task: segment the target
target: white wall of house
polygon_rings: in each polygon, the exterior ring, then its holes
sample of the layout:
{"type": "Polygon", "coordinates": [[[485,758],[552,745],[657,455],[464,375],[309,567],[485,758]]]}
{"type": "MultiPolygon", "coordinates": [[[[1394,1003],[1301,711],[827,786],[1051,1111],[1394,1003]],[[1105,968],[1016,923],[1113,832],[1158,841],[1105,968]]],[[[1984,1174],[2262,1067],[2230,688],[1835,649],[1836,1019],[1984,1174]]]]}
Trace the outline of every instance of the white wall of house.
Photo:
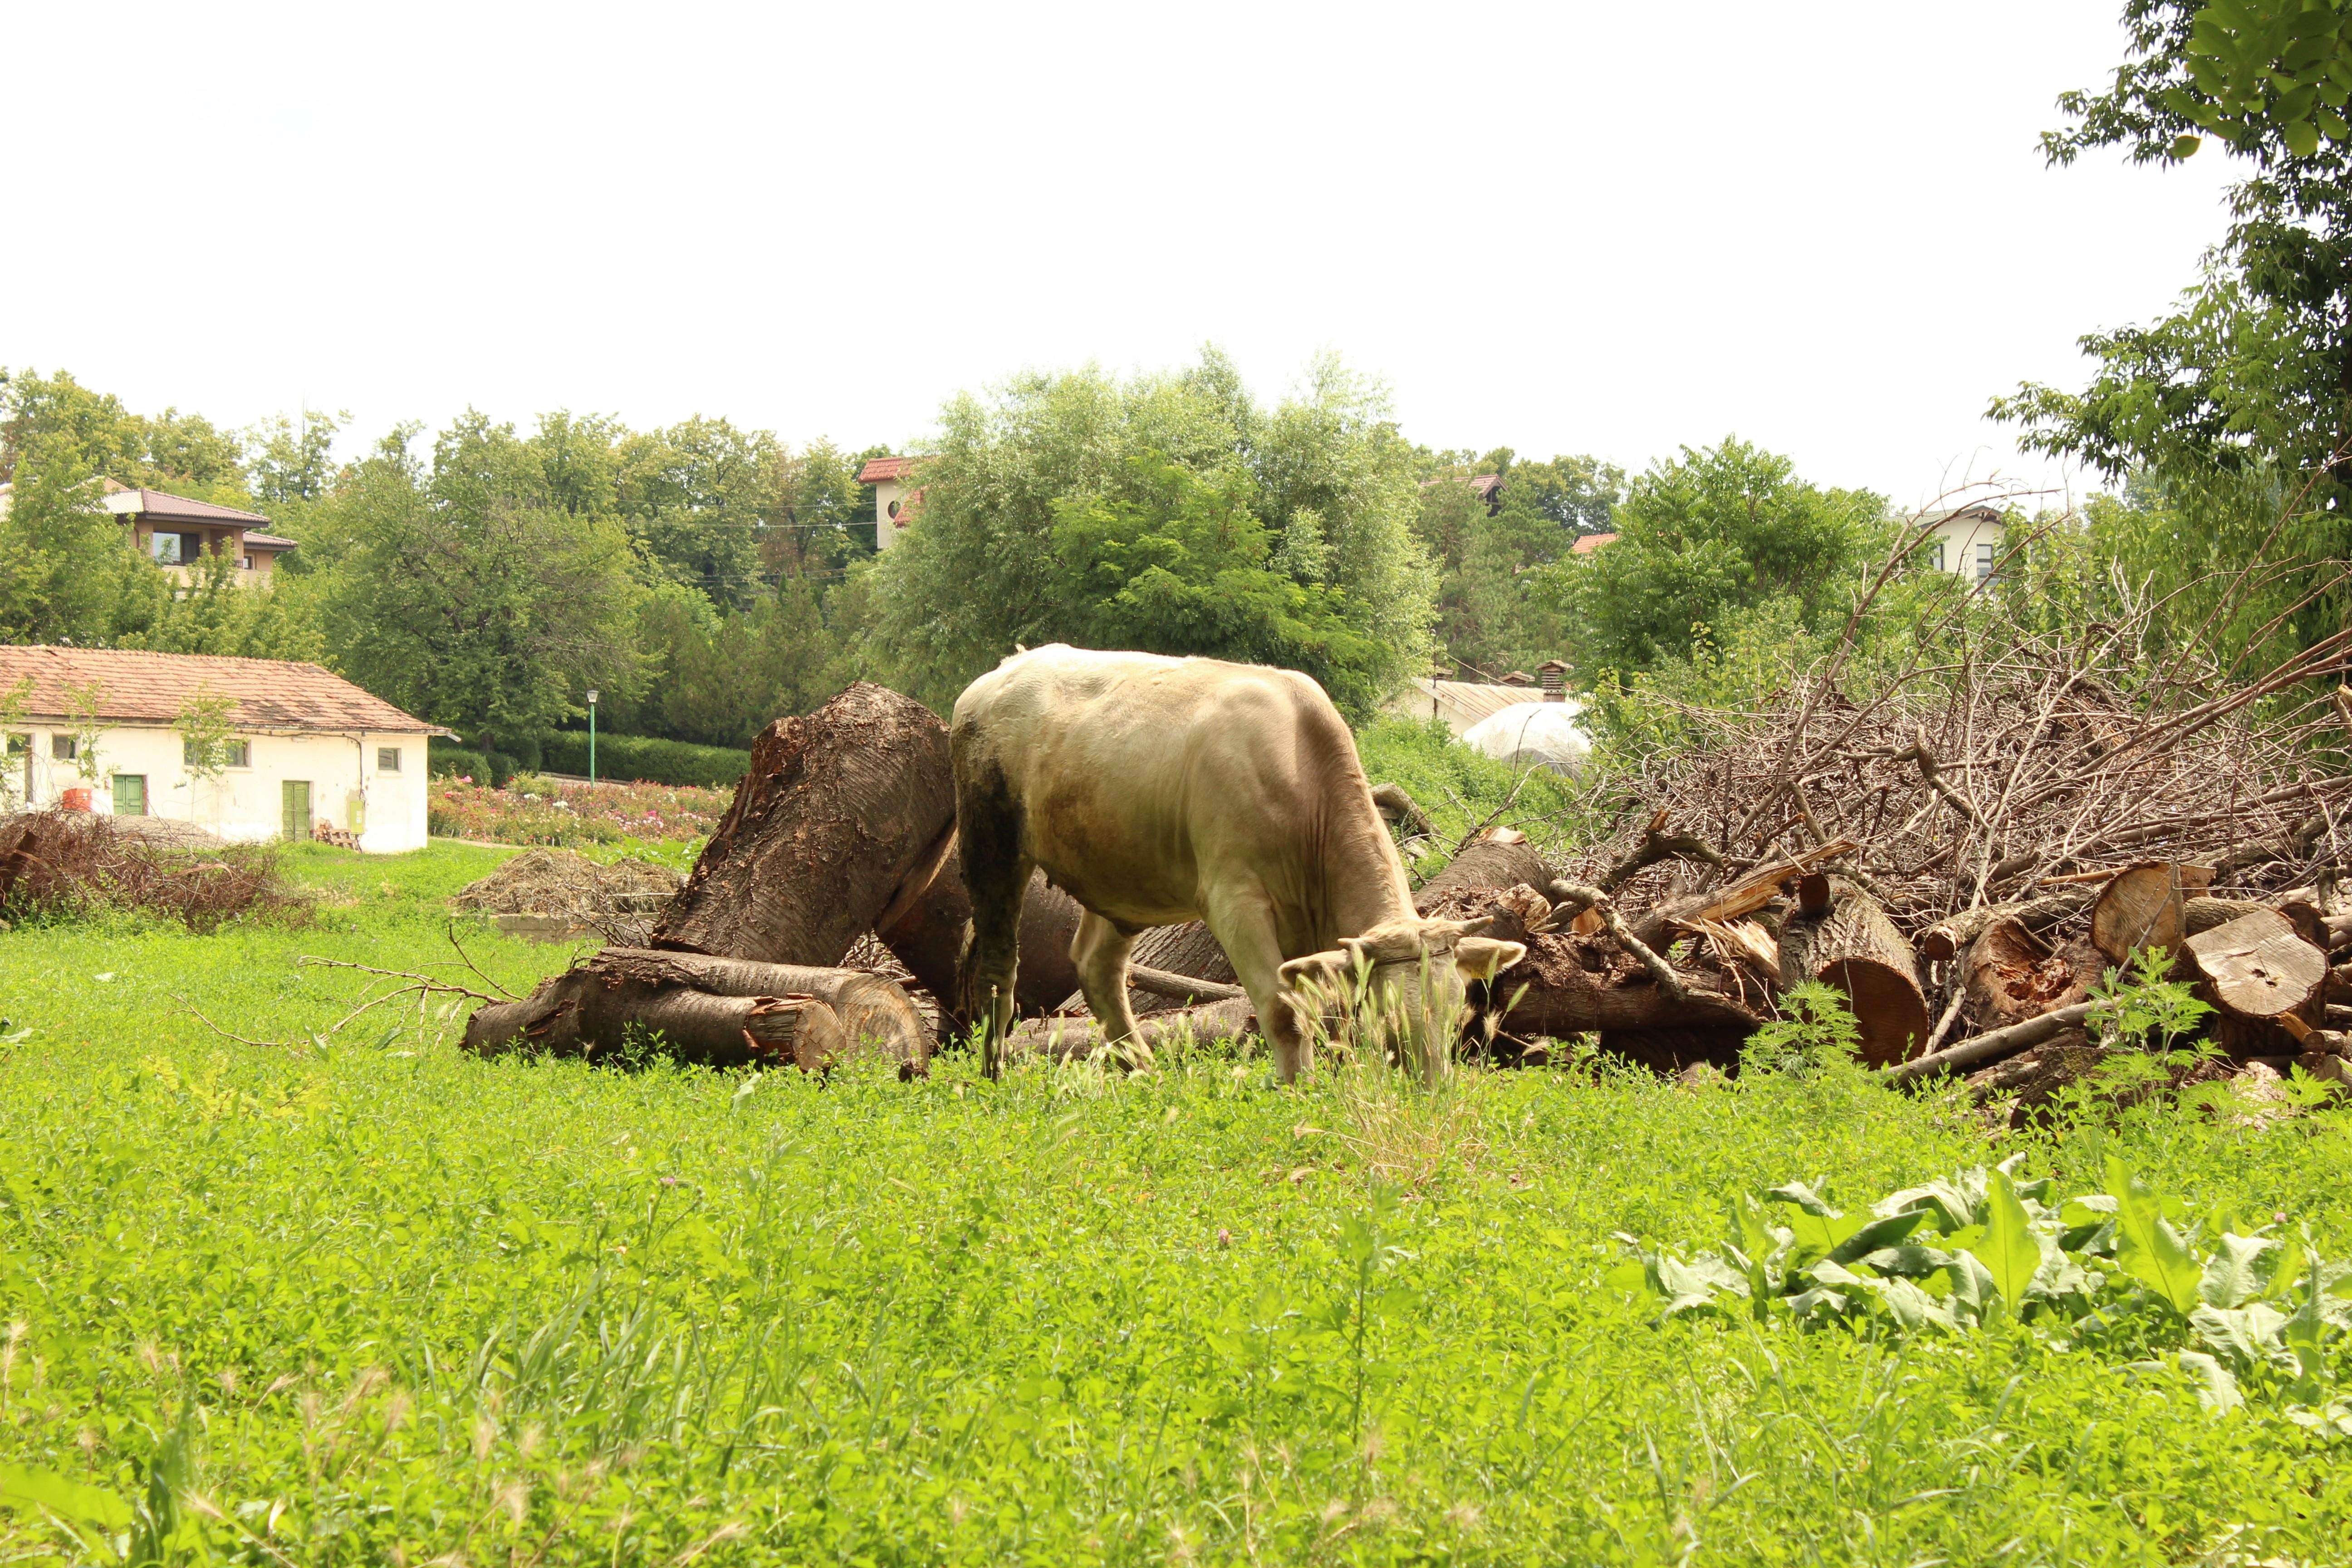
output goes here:
{"type": "Polygon", "coordinates": [[[876,483],[877,551],[890,548],[901,531],[894,520],[894,510],[906,494],[906,487],[900,480],[886,479],[876,483]]]}
{"type": "Polygon", "coordinates": [[[1949,519],[1929,538],[1925,558],[1927,564],[1975,583],[1992,574],[2002,554],[2002,524],[1999,520],[1963,512],[1949,519]]]}
{"type": "Polygon", "coordinates": [[[85,777],[75,762],[55,755],[58,739],[70,732],[36,721],[26,724],[27,747],[6,760],[12,791],[36,806],[55,806],[68,787],[88,786],[95,812],[111,814],[119,799],[143,793],[145,815],[193,823],[236,841],[263,841],[284,837],[288,781],[310,784],[303,837],[319,819],[358,833],[361,849],[373,853],[398,853],[422,848],[427,842],[426,736],[420,733],[240,733],[247,748],[247,761],[211,780],[194,778],[184,766],[184,742],[177,731],[165,727],[117,726],[101,732],[97,752],[98,777],[85,777]],[[117,783],[143,779],[143,792],[117,783]]]}

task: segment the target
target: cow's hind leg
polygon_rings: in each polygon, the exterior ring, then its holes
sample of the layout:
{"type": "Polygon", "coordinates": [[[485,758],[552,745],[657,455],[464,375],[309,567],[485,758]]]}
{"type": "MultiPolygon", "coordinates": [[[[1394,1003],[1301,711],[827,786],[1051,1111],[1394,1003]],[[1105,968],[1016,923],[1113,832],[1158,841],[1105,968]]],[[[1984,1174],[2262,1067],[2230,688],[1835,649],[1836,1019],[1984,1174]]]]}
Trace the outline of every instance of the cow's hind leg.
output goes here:
{"type": "Polygon", "coordinates": [[[960,856],[973,913],[959,984],[963,1016],[982,1022],[982,1070],[991,1078],[1000,1077],[1014,1012],[1020,913],[1033,866],[1022,850],[1022,817],[999,769],[987,764],[976,770],[957,769],[957,814],[960,856]]]}
{"type": "Polygon", "coordinates": [[[1138,1070],[1151,1065],[1152,1052],[1141,1037],[1128,991],[1129,959],[1136,938],[1089,910],[1084,912],[1072,944],[1072,955],[1088,1007],[1102,1027],[1106,1044],[1123,1066],[1138,1070]]]}

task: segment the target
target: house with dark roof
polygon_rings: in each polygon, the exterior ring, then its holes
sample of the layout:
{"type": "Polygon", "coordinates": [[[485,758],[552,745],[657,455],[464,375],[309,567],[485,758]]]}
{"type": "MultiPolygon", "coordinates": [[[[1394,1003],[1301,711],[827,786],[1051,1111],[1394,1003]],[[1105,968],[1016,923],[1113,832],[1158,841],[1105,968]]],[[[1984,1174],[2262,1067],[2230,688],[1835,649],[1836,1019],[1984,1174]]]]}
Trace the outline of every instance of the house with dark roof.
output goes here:
{"type": "Polygon", "coordinates": [[[422,848],[427,837],[426,743],[452,731],[424,722],[315,664],[146,651],[0,646],[0,812],[20,806],[84,809],[119,816],[155,816],[186,821],[236,841],[352,836],[363,851],[391,853],[422,848]]]}
{"type": "Polygon", "coordinates": [[[268,533],[269,519],[259,514],[148,489],[128,487],[104,480],[102,504],[131,529],[137,548],[184,582],[201,555],[230,554],[237,559],[239,584],[258,586],[269,583],[278,556],[296,548],[296,541],[268,533]]]}

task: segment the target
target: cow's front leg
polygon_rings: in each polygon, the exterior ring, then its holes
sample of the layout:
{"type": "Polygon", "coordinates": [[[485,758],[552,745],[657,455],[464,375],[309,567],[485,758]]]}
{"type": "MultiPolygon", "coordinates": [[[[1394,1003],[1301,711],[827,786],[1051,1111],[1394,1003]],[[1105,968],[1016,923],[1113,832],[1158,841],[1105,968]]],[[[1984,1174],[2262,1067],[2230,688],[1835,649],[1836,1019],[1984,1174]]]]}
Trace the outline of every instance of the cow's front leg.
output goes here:
{"type": "Polygon", "coordinates": [[[1253,891],[1213,898],[1203,918],[1226,953],[1256,1013],[1260,1026],[1271,1047],[1277,1077],[1286,1084],[1293,1082],[1303,1067],[1311,1068],[1312,1044],[1279,974],[1284,955],[1271,912],[1261,892],[1253,891]]]}
{"type": "Polygon", "coordinates": [[[1083,913],[1072,943],[1072,956],[1088,1007],[1104,1030],[1104,1041],[1122,1065],[1132,1070],[1150,1067],[1153,1055],[1140,1035],[1128,993],[1129,959],[1136,938],[1089,910],[1083,913]]]}

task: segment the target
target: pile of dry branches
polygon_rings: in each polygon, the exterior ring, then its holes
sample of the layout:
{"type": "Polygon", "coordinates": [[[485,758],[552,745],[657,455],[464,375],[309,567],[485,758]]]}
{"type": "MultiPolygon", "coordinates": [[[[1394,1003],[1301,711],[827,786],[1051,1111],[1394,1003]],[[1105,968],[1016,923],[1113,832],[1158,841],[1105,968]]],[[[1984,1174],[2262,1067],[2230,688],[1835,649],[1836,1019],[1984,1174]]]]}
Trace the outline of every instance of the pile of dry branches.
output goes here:
{"type": "Polygon", "coordinates": [[[200,849],[179,848],[126,831],[108,817],[82,812],[27,811],[0,818],[0,912],[18,919],[40,915],[83,915],[108,909],[137,909],[180,921],[195,931],[210,931],[232,918],[258,913],[284,916],[306,913],[310,905],[283,880],[272,848],[258,845],[219,845],[200,849]]]}

